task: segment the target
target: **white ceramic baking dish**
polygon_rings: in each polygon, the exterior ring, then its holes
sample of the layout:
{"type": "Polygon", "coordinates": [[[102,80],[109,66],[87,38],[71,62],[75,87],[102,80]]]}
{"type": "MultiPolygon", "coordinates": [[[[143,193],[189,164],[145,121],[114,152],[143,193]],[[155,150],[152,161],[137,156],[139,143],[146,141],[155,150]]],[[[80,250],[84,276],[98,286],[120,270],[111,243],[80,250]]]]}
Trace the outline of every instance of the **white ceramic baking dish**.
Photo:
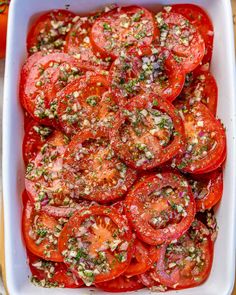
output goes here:
{"type": "MultiPolygon", "coordinates": [[[[70,10],[80,13],[94,10],[104,5],[111,4],[111,0],[12,0],[10,7],[6,64],[4,96],[3,127],[3,183],[5,226],[5,254],[7,287],[10,294],[35,295],[48,293],[52,295],[61,294],[79,294],[83,295],[94,294],[90,289],[45,289],[32,285],[28,277],[30,273],[26,261],[26,255],[21,233],[21,216],[22,212],[21,193],[24,187],[24,166],[21,153],[21,149],[23,133],[23,115],[18,97],[19,75],[21,67],[26,57],[26,37],[28,29],[33,19],[42,12],[48,10],[69,7],[70,10]]],[[[218,115],[222,120],[226,128],[227,136],[228,154],[224,172],[224,196],[216,211],[219,228],[219,234],[216,242],[213,267],[209,279],[202,285],[192,289],[168,292],[165,294],[208,295],[223,295],[230,294],[233,287],[235,268],[235,214],[236,192],[236,122],[235,117],[236,113],[235,86],[235,64],[233,38],[233,30],[230,0],[175,0],[171,1],[159,0],[122,0],[117,1],[120,5],[137,4],[142,5],[148,8],[158,9],[159,4],[178,3],[195,3],[206,9],[213,21],[215,32],[215,38],[213,58],[211,70],[216,78],[219,89],[219,96],[218,115]]],[[[136,292],[143,295],[150,294],[149,290],[143,290],[136,292]]],[[[95,290],[96,294],[108,294],[101,291],[95,290]]]]}

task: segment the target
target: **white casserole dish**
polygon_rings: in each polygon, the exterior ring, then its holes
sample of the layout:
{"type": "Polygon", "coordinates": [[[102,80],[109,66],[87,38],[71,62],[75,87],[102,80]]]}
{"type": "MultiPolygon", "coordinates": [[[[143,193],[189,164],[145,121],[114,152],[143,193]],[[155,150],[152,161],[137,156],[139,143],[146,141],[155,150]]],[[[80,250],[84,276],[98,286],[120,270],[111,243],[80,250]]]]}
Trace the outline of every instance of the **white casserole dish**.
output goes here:
{"type": "MultiPolygon", "coordinates": [[[[111,4],[112,0],[39,0],[11,0],[8,31],[8,38],[5,79],[3,122],[3,184],[5,223],[5,254],[7,287],[10,294],[35,295],[48,293],[52,295],[61,294],[79,294],[83,295],[94,294],[89,288],[79,289],[44,289],[31,284],[29,278],[30,272],[26,260],[26,253],[21,234],[21,218],[22,210],[21,193],[24,187],[24,166],[21,151],[23,132],[23,115],[18,97],[19,75],[21,67],[26,57],[26,37],[28,29],[33,19],[42,12],[52,9],[65,8],[65,5],[70,5],[69,9],[75,12],[84,13],[105,5],[111,4]]],[[[224,193],[223,198],[216,211],[219,228],[219,232],[215,247],[213,267],[209,279],[202,285],[192,289],[168,292],[165,294],[208,295],[223,295],[230,294],[233,287],[235,268],[235,230],[236,176],[236,142],[236,127],[235,67],[232,18],[230,0],[151,0],[119,0],[119,5],[137,4],[150,8],[158,9],[158,4],[185,3],[195,3],[206,9],[213,21],[215,32],[215,39],[212,65],[211,69],[218,83],[219,91],[218,115],[226,126],[227,136],[228,154],[224,172],[224,193]]],[[[142,290],[136,293],[144,295],[151,293],[147,290],[142,290]]],[[[109,294],[104,292],[96,290],[96,294],[109,294]]]]}

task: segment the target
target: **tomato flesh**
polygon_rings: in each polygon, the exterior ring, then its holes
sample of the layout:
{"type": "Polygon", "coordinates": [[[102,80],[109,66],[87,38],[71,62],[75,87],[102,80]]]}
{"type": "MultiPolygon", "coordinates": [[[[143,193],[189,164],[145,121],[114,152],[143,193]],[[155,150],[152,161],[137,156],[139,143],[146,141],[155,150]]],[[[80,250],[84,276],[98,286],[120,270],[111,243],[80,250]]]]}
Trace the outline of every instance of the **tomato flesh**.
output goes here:
{"type": "Polygon", "coordinates": [[[23,153],[23,157],[26,164],[27,164],[34,159],[42,147],[45,143],[47,139],[51,134],[52,133],[52,129],[47,127],[42,126],[33,120],[27,127],[23,141],[23,147],[22,145],[23,153]]]}
{"type": "Polygon", "coordinates": [[[199,221],[195,220],[190,229],[186,234],[174,243],[167,245],[163,245],[159,250],[159,258],[157,261],[155,270],[151,274],[152,278],[165,286],[175,289],[180,289],[193,287],[203,283],[209,275],[211,269],[213,256],[213,244],[207,228],[199,221]]]}
{"type": "Polygon", "coordinates": [[[197,211],[202,211],[208,209],[210,209],[219,202],[222,196],[223,192],[223,174],[221,169],[216,170],[210,173],[201,175],[190,178],[189,182],[190,182],[195,199],[196,203],[196,207],[197,211]]]}
{"type": "Polygon", "coordinates": [[[193,221],[195,214],[195,202],[189,185],[183,177],[176,173],[165,172],[148,176],[136,184],[128,194],[125,201],[126,206],[125,208],[128,219],[139,238],[146,243],[152,245],[159,245],[178,238],[186,232],[193,221]]]}
{"type": "Polygon", "coordinates": [[[101,53],[102,56],[108,56],[114,59],[119,56],[122,50],[127,49],[132,46],[150,45],[156,35],[156,30],[154,24],[154,20],[152,14],[147,10],[141,7],[135,6],[130,6],[126,7],[116,8],[102,15],[97,19],[92,27],[91,33],[90,35],[92,44],[95,50],[101,53]]]}
{"type": "Polygon", "coordinates": [[[196,27],[203,38],[205,43],[205,53],[203,58],[202,63],[203,64],[210,62],[212,57],[213,44],[214,36],[214,31],[212,22],[210,18],[206,12],[200,7],[196,5],[192,4],[176,4],[171,6],[171,12],[178,13],[182,15],[187,18],[190,22],[190,23],[196,27]]]}
{"type": "Polygon", "coordinates": [[[73,272],[81,278],[87,286],[92,284],[110,280],[115,278],[122,274],[128,266],[130,262],[132,254],[132,244],[131,240],[132,236],[126,220],[113,209],[109,207],[97,206],[93,206],[88,209],[85,209],[74,215],[63,229],[59,239],[59,248],[64,258],[64,262],[69,265],[73,272]]]}
{"type": "Polygon", "coordinates": [[[109,143],[109,140],[101,133],[94,133],[90,131],[84,131],[74,137],[69,145],[64,157],[63,165],[65,169],[65,177],[72,186],[75,193],[75,198],[82,198],[101,203],[113,201],[122,197],[128,190],[136,179],[136,172],[132,169],[128,167],[122,162],[119,159],[115,154],[109,143]]]}
{"type": "Polygon", "coordinates": [[[122,56],[115,60],[110,70],[111,87],[113,92],[117,94],[119,100],[126,102],[131,97],[138,95],[138,94],[154,92],[159,96],[170,101],[174,100],[180,93],[184,84],[185,76],[181,66],[177,63],[171,53],[166,49],[159,47],[141,47],[137,49],[133,49],[127,54],[122,56]]]}
{"type": "Polygon", "coordinates": [[[77,288],[83,285],[82,280],[77,279],[69,270],[64,263],[48,261],[34,255],[28,251],[27,256],[28,254],[28,261],[32,275],[31,281],[35,283],[44,287],[52,287],[73,288],[77,288]]]}
{"type": "Polygon", "coordinates": [[[179,104],[179,106],[177,101],[176,107],[178,108],[184,123],[187,145],[185,150],[182,156],[174,162],[177,166],[177,168],[183,171],[195,174],[206,173],[217,169],[224,162],[226,154],[226,138],[225,131],[220,121],[215,118],[205,105],[199,102],[196,103],[190,107],[188,104],[179,104]]]}
{"type": "Polygon", "coordinates": [[[24,209],[23,213],[22,224],[23,234],[27,249],[36,255],[46,260],[61,262],[63,259],[58,249],[58,237],[61,231],[64,224],[64,220],[61,224],[59,220],[40,211],[35,210],[34,205],[28,200],[24,209]]]}
{"type": "Polygon", "coordinates": [[[96,284],[96,288],[97,286],[98,288],[108,292],[125,292],[138,290],[143,288],[143,285],[138,278],[134,276],[135,277],[128,278],[124,275],[122,275],[112,280],[96,284]]]}
{"type": "Polygon", "coordinates": [[[55,131],[53,136],[45,143],[37,155],[34,160],[29,163],[26,170],[25,182],[25,186],[28,193],[32,201],[38,203],[39,206],[48,204],[55,205],[67,205],[68,201],[68,197],[73,193],[68,189],[68,185],[62,177],[62,164],[63,160],[62,157],[64,153],[66,148],[67,140],[63,134],[58,131],[55,131]]]}
{"type": "Polygon", "coordinates": [[[156,16],[156,23],[158,28],[160,32],[160,39],[158,40],[160,45],[165,47],[171,51],[175,56],[176,61],[180,63],[186,73],[190,72],[196,68],[201,62],[204,56],[205,50],[205,45],[204,41],[202,37],[198,31],[189,21],[189,20],[180,14],[176,13],[171,13],[159,12],[156,16]]]}
{"type": "Polygon", "coordinates": [[[176,111],[169,102],[152,94],[148,96],[143,95],[135,97],[118,112],[113,128],[110,131],[110,137],[112,146],[117,154],[128,165],[136,169],[143,170],[150,169],[160,165],[167,161],[177,154],[184,144],[184,132],[181,119],[176,113],[176,111]]]}
{"type": "Polygon", "coordinates": [[[82,17],[77,16],[78,19],[68,34],[66,38],[65,52],[74,56],[78,58],[79,60],[89,64],[95,65],[101,68],[101,69],[105,69],[109,68],[110,64],[110,58],[103,59],[99,57],[99,54],[95,54],[90,40],[90,33],[92,26],[96,19],[94,16],[82,17]]]}
{"type": "Polygon", "coordinates": [[[44,14],[39,17],[31,28],[28,34],[27,41],[27,49],[30,54],[34,53],[38,51],[47,51],[52,49],[56,49],[63,50],[65,43],[65,38],[67,34],[70,30],[72,25],[75,14],[66,10],[55,10],[44,14]]]}

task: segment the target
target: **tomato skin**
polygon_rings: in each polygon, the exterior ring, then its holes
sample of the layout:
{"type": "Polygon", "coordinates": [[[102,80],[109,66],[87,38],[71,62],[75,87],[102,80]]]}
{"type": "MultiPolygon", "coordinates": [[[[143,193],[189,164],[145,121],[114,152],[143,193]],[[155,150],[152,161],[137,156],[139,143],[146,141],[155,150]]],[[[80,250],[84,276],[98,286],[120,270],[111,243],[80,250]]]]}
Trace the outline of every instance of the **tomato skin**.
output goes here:
{"type": "Polygon", "coordinates": [[[157,259],[158,257],[158,253],[157,248],[146,244],[137,239],[135,239],[134,244],[134,254],[130,264],[124,274],[127,277],[131,277],[142,274],[152,267],[152,266],[157,259]]]}
{"type": "Polygon", "coordinates": [[[9,6],[9,2],[7,1],[3,1],[5,2],[0,2],[4,4],[0,4],[0,9],[4,11],[2,12],[0,12],[0,34],[1,38],[0,43],[0,59],[1,59],[5,57],[6,45],[7,28],[8,16],[9,6]]]}
{"type": "Polygon", "coordinates": [[[135,97],[131,100],[118,112],[113,128],[109,134],[112,146],[115,151],[124,162],[131,167],[140,170],[146,170],[151,169],[160,165],[166,162],[171,159],[174,155],[178,154],[180,150],[184,147],[185,141],[184,135],[184,131],[181,118],[176,114],[176,110],[171,103],[159,97],[155,96],[155,94],[151,94],[146,97],[145,95],[135,97]],[[123,126],[122,126],[126,121],[129,117],[125,113],[134,111],[139,110],[146,110],[152,104],[152,108],[162,112],[168,115],[172,120],[174,126],[175,134],[173,139],[170,144],[164,147],[160,146],[160,150],[156,152],[155,156],[152,160],[139,164],[138,161],[134,160],[132,151],[129,147],[129,140],[127,144],[123,142],[119,133],[123,126]]]}
{"type": "Polygon", "coordinates": [[[205,105],[199,102],[194,104],[193,106],[183,105],[177,103],[177,107],[183,115],[183,120],[185,127],[186,140],[188,145],[182,155],[178,156],[175,163],[180,170],[193,174],[198,174],[207,173],[215,170],[221,166],[226,157],[226,136],[225,131],[220,121],[214,117],[214,116],[205,105]],[[195,150],[188,151],[188,146],[191,145],[194,139],[197,138],[198,142],[195,146],[195,150]],[[204,150],[207,152],[203,154],[204,150]]]}
{"type": "MultiPolygon", "coordinates": [[[[142,178],[141,181],[137,182],[129,192],[125,200],[125,204],[126,214],[128,219],[139,238],[146,243],[152,245],[160,245],[169,242],[182,236],[187,231],[194,219],[196,211],[196,207],[193,195],[192,194],[191,189],[186,180],[180,175],[175,173],[164,172],[160,174],[155,174],[142,178]],[[152,204],[152,200],[148,199],[150,194],[155,190],[159,189],[169,186],[173,189],[176,189],[181,197],[187,194],[189,198],[188,204],[184,209],[186,213],[182,216],[180,220],[175,223],[171,223],[163,228],[159,228],[155,229],[150,223],[151,217],[142,217],[142,212],[149,214],[152,214],[152,207],[145,212],[144,203],[147,198],[147,204],[152,204]]],[[[167,207],[166,202],[161,204],[157,209],[160,211],[159,207],[167,207]]],[[[168,221],[172,219],[169,216],[168,221]]]]}
{"type": "MultiPolygon", "coordinates": [[[[112,253],[113,260],[108,259],[108,263],[112,262],[113,266],[109,272],[102,272],[95,275],[94,278],[93,283],[98,283],[108,281],[117,277],[123,273],[127,268],[130,262],[133,253],[132,240],[132,234],[127,222],[121,215],[116,212],[113,208],[104,206],[92,206],[88,209],[85,209],[73,215],[63,229],[60,235],[58,245],[60,253],[64,253],[68,246],[69,240],[76,235],[76,230],[78,231],[80,227],[86,219],[93,217],[109,217],[115,225],[117,229],[118,228],[122,229],[122,234],[121,232],[120,238],[129,244],[126,250],[126,260],[122,261],[114,260],[115,257],[112,253]]],[[[75,265],[70,265],[65,256],[64,262],[73,269],[73,273],[75,273],[80,276],[77,270],[75,265]]],[[[99,232],[99,238],[94,237],[93,242],[98,241],[101,237],[99,232]]],[[[109,250],[103,250],[107,253],[109,253],[109,250]]]]}
{"type": "Polygon", "coordinates": [[[202,63],[203,64],[210,62],[212,57],[213,44],[214,34],[214,30],[212,22],[210,18],[206,12],[199,6],[192,4],[176,4],[171,6],[171,12],[178,13],[182,15],[188,19],[191,23],[193,25],[196,27],[202,36],[204,40],[206,48],[205,50],[205,54],[203,58],[202,63]]]}
{"type": "Polygon", "coordinates": [[[193,188],[193,190],[195,198],[197,211],[203,211],[209,209],[210,209],[217,204],[220,200],[222,196],[223,192],[223,174],[221,169],[218,169],[218,170],[211,172],[207,174],[196,175],[191,178],[190,176],[190,178],[193,183],[192,188],[193,186],[195,181],[200,184],[200,188],[207,190],[203,195],[204,196],[199,198],[199,194],[197,190],[196,193],[193,188]]]}
{"type": "MultiPolygon", "coordinates": [[[[31,252],[37,256],[41,257],[46,260],[56,261],[57,262],[62,262],[63,258],[58,250],[58,247],[53,244],[49,242],[48,237],[46,242],[45,240],[41,241],[37,246],[35,239],[33,239],[30,235],[31,230],[32,232],[32,227],[34,223],[35,217],[39,216],[37,220],[41,219],[44,226],[44,228],[50,228],[50,230],[55,229],[55,227],[58,223],[56,219],[44,213],[38,212],[34,209],[34,206],[29,200],[23,210],[22,223],[22,229],[23,235],[27,249],[31,252]],[[46,249],[50,254],[48,257],[45,253],[46,249]]],[[[37,234],[37,238],[41,238],[39,237],[41,236],[37,234]]],[[[34,230],[34,235],[36,235],[35,231],[34,230]]]]}
{"type": "Polygon", "coordinates": [[[193,234],[196,234],[196,237],[192,238],[189,232],[182,237],[177,243],[179,243],[185,247],[184,244],[185,242],[187,246],[190,240],[193,245],[193,247],[200,251],[200,260],[204,265],[198,266],[198,270],[193,267],[198,264],[192,260],[189,262],[188,260],[189,265],[185,265],[184,269],[181,269],[180,266],[177,266],[169,272],[165,271],[168,265],[168,262],[177,261],[187,264],[187,259],[183,261],[181,259],[181,252],[179,255],[174,253],[168,257],[166,257],[166,253],[169,245],[165,244],[158,249],[159,253],[159,258],[157,261],[155,270],[151,274],[152,278],[158,282],[170,288],[177,289],[181,289],[194,287],[199,285],[203,283],[207,278],[211,270],[213,258],[213,253],[214,249],[212,241],[207,228],[199,221],[195,220],[192,226],[193,230],[193,234]],[[200,237],[198,241],[198,235],[203,236],[204,240],[203,241],[200,237]],[[174,255],[176,255],[178,259],[174,259],[174,255]],[[193,262],[196,264],[192,266],[193,262]],[[196,275],[194,272],[195,269],[196,275]]]}
{"type": "MultiPolygon", "coordinates": [[[[103,204],[113,201],[122,197],[132,185],[136,178],[136,171],[124,165],[115,154],[109,159],[109,155],[112,151],[109,144],[109,141],[105,134],[101,131],[94,132],[89,129],[79,133],[73,137],[65,153],[63,164],[65,168],[70,167],[65,173],[65,177],[70,183],[74,182],[75,197],[81,197],[85,199],[103,204]],[[90,140],[100,147],[97,150],[93,151],[88,150],[88,158],[86,158],[86,153],[81,159],[79,153],[79,160],[77,159],[78,155],[76,153],[81,146],[85,150],[87,145],[85,144],[90,140]],[[83,175],[84,174],[86,186],[92,189],[89,194],[85,192],[84,187],[80,182],[83,175]],[[125,173],[122,177],[117,166],[121,166],[125,168],[125,173]],[[105,144],[100,142],[105,140],[105,144]],[[92,175],[90,172],[92,167],[92,175]],[[97,176],[93,177],[95,173],[97,176]],[[76,179],[79,179],[78,183],[76,179]]],[[[90,145],[92,148],[92,144],[90,141],[90,145]]]]}
{"type": "Polygon", "coordinates": [[[45,144],[46,140],[51,133],[52,133],[52,129],[39,125],[37,122],[33,121],[28,124],[26,131],[25,132],[25,133],[22,146],[23,153],[23,157],[26,164],[27,164],[36,157],[37,153],[40,151],[41,147],[45,144]],[[39,133],[41,132],[42,134],[39,133]]]}
{"type": "Polygon", "coordinates": [[[143,288],[143,285],[138,278],[138,277],[133,276],[135,277],[128,278],[124,275],[122,275],[112,280],[106,281],[107,282],[98,283],[97,282],[96,287],[103,290],[107,292],[125,292],[138,290],[143,288]]]}
{"type": "Polygon", "coordinates": [[[156,22],[157,26],[160,31],[160,40],[158,40],[161,46],[163,46],[167,48],[174,54],[186,73],[193,71],[201,62],[204,56],[205,50],[205,45],[204,41],[202,37],[198,31],[185,17],[180,14],[171,12],[169,13],[161,12],[156,15],[156,22]],[[176,27],[180,28],[180,35],[175,33],[175,29],[176,27]],[[179,41],[184,39],[186,42],[179,41]],[[163,34],[165,36],[162,38],[163,34]],[[183,39],[180,38],[183,37],[183,39]]]}
{"type": "Polygon", "coordinates": [[[153,92],[157,95],[167,100],[172,101],[179,95],[184,85],[185,75],[183,71],[182,66],[177,63],[170,51],[165,48],[159,47],[141,46],[143,47],[134,48],[130,49],[126,55],[116,59],[113,63],[109,72],[110,74],[110,80],[112,91],[116,97],[119,104],[126,103],[129,98],[140,94],[153,92]],[[147,74],[147,70],[144,70],[144,66],[149,67],[151,63],[153,69],[151,74],[147,74]],[[126,90],[130,84],[137,80],[137,81],[131,91],[126,90]],[[159,76],[160,74],[160,67],[162,75],[166,80],[161,80],[159,76]],[[156,60],[151,61],[153,57],[156,60]],[[154,77],[156,73],[158,77],[154,77]],[[157,69],[154,69],[156,65],[157,69]]]}
{"type": "MultiPolygon", "coordinates": [[[[128,7],[115,8],[108,12],[101,15],[95,22],[92,28],[90,35],[90,39],[93,47],[95,51],[100,53],[104,57],[110,57],[113,59],[117,58],[124,47],[124,43],[128,43],[127,47],[133,46],[150,45],[157,33],[154,23],[154,20],[152,15],[149,11],[142,7],[134,6],[126,6],[128,7]],[[135,33],[129,28],[122,28],[122,21],[120,17],[121,15],[125,15],[131,20],[135,15],[139,14],[137,21],[134,21],[134,24],[142,24],[139,19],[144,19],[148,21],[145,25],[145,28],[148,32],[148,37],[146,34],[142,37],[142,31],[135,29],[135,33]],[[115,41],[115,45],[109,49],[109,45],[111,41],[109,36],[111,31],[115,31],[119,35],[120,39],[115,41]],[[134,34],[139,35],[137,39],[133,34],[134,34]]],[[[132,29],[135,25],[131,25],[132,29]]]]}
{"type": "Polygon", "coordinates": [[[46,13],[42,15],[36,20],[28,33],[27,40],[27,49],[29,53],[33,53],[42,50],[61,49],[63,49],[63,42],[66,36],[66,33],[70,30],[70,26],[75,15],[75,14],[67,10],[54,10],[46,13]],[[63,30],[60,30],[60,22],[63,22],[63,26],[69,26],[66,28],[67,32],[63,32],[63,30]],[[50,30],[54,30],[56,33],[55,36],[49,35],[51,34],[50,30]],[[56,44],[57,40],[63,41],[60,44],[56,44]]]}
{"type": "Polygon", "coordinates": [[[65,264],[60,262],[48,262],[37,256],[28,251],[27,250],[28,261],[31,272],[34,278],[38,280],[44,280],[50,284],[52,284],[57,287],[70,288],[78,288],[82,286],[83,284],[82,280],[76,279],[73,276],[69,271],[65,264]],[[45,271],[40,265],[43,266],[44,263],[49,264],[49,268],[51,267],[54,269],[52,274],[51,275],[49,271],[46,267],[45,271]],[[36,266],[39,265],[39,267],[36,266]]]}

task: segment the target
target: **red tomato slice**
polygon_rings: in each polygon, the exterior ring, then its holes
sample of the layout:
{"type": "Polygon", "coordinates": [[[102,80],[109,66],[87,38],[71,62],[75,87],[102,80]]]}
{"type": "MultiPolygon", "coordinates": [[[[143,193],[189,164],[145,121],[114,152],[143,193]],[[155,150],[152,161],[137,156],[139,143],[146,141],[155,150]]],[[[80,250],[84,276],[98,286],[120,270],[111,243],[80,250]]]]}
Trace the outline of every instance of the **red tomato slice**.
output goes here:
{"type": "Polygon", "coordinates": [[[72,192],[68,189],[69,184],[67,184],[65,179],[62,179],[62,169],[63,155],[65,151],[68,140],[63,134],[58,131],[55,131],[54,134],[45,144],[32,162],[30,162],[26,169],[25,184],[26,189],[30,197],[33,202],[37,202],[39,206],[48,204],[49,203],[52,205],[67,205],[68,201],[68,196],[70,196],[72,192]]]}
{"type": "Polygon", "coordinates": [[[204,41],[202,37],[198,31],[189,21],[189,20],[180,14],[176,13],[167,13],[159,12],[156,16],[156,23],[158,28],[160,32],[160,38],[159,42],[160,46],[163,46],[170,50],[175,56],[176,61],[181,64],[185,72],[190,72],[196,68],[201,62],[204,56],[205,52],[205,45],[204,41]]]}
{"type": "Polygon", "coordinates": [[[175,108],[167,101],[152,94],[148,96],[139,96],[135,97],[118,112],[113,128],[110,132],[111,145],[119,157],[128,165],[136,169],[144,170],[153,168],[160,165],[174,157],[184,145],[184,130],[181,119],[176,112],[175,108]]]}
{"type": "Polygon", "coordinates": [[[67,34],[65,48],[65,52],[75,56],[75,57],[84,62],[100,67],[102,69],[106,69],[110,67],[110,58],[103,59],[99,57],[99,55],[94,53],[93,47],[92,47],[90,39],[90,33],[92,26],[95,21],[96,17],[94,16],[82,17],[78,16],[74,19],[77,19],[70,32],[67,34]]]}
{"type": "Polygon", "coordinates": [[[143,285],[138,278],[134,276],[130,278],[125,277],[127,276],[122,275],[112,280],[96,284],[96,287],[103,290],[107,292],[125,292],[138,290],[143,288],[143,285]]]}
{"type": "Polygon", "coordinates": [[[35,121],[33,119],[27,111],[24,111],[24,131],[26,131],[31,122],[35,121]]]}
{"type": "Polygon", "coordinates": [[[219,202],[222,196],[223,192],[223,174],[221,169],[217,170],[207,174],[192,176],[194,177],[190,177],[189,182],[192,188],[196,203],[196,207],[197,211],[203,211],[207,209],[210,209],[219,202]]]}
{"type": "Polygon", "coordinates": [[[125,7],[121,7],[115,8],[110,11],[106,13],[101,15],[95,22],[92,28],[90,36],[92,45],[96,51],[101,53],[101,55],[106,57],[108,56],[114,59],[120,55],[121,51],[130,47],[133,46],[150,45],[156,36],[156,31],[154,23],[154,19],[152,13],[142,7],[134,6],[129,6],[125,7]]]}
{"type": "Polygon", "coordinates": [[[59,101],[58,110],[58,115],[60,124],[65,133],[71,135],[77,134],[81,130],[86,129],[90,127],[93,128],[99,120],[98,116],[100,108],[100,102],[104,93],[108,90],[109,85],[107,80],[104,76],[100,75],[88,75],[88,76],[77,79],[70,83],[58,94],[59,101]]]}
{"type": "Polygon", "coordinates": [[[194,72],[189,74],[188,80],[186,80],[185,86],[182,91],[178,99],[185,101],[188,101],[190,105],[194,104],[194,102],[201,102],[207,106],[214,116],[216,115],[218,95],[218,90],[216,81],[212,74],[208,71],[199,69],[198,67],[194,72]]]}
{"type": "MultiPolygon", "coordinates": [[[[83,75],[88,69],[85,65],[79,63],[78,60],[64,53],[52,53],[42,57],[33,65],[29,72],[21,93],[23,102],[26,109],[34,119],[42,124],[49,125],[57,125],[56,118],[57,120],[57,102],[55,99],[56,92],[73,78],[83,75]]],[[[24,68],[22,74],[24,76],[24,68]]]]}
{"type": "Polygon", "coordinates": [[[151,274],[154,267],[153,265],[152,269],[138,276],[139,279],[145,287],[149,288],[151,291],[156,292],[164,292],[168,290],[168,288],[166,286],[162,285],[158,282],[152,278],[151,274]]]}
{"type": "Polygon", "coordinates": [[[83,280],[77,279],[67,267],[64,263],[58,262],[48,261],[34,255],[28,251],[28,261],[29,265],[32,275],[31,281],[34,283],[43,287],[50,287],[73,288],[78,288],[83,285],[83,280]]]}
{"type": "Polygon", "coordinates": [[[152,245],[158,245],[169,242],[180,237],[182,235],[187,231],[194,219],[195,213],[195,202],[188,182],[180,175],[176,173],[164,172],[162,173],[154,174],[146,177],[137,182],[128,194],[125,201],[126,205],[126,214],[128,219],[139,238],[146,243],[152,245]]]}
{"type": "Polygon", "coordinates": [[[141,274],[145,272],[152,267],[152,266],[156,261],[158,257],[158,252],[156,247],[155,246],[151,246],[144,243],[137,239],[135,239],[134,244],[134,253],[131,261],[129,266],[125,272],[124,275],[127,277],[132,277],[141,274]]]}
{"type": "Polygon", "coordinates": [[[225,159],[226,153],[226,138],[225,131],[220,121],[215,118],[205,105],[199,102],[191,106],[187,104],[182,105],[177,102],[176,106],[178,108],[184,123],[187,145],[182,157],[173,162],[177,164],[177,168],[185,172],[196,174],[206,173],[214,170],[221,166],[225,159]]]}
{"type": "Polygon", "coordinates": [[[152,278],[158,282],[168,287],[175,289],[180,289],[194,287],[203,283],[207,278],[211,270],[213,255],[213,243],[210,236],[209,231],[200,221],[195,220],[187,233],[175,242],[168,245],[163,245],[159,250],[159,258],[156,264],[156,269],[151,274],[152,278]]]}
{"type": "Polygon", "coordinates": [[[75,192],[75,197],[78,198],[82,197],[82,198],[101,203],[113,201],[120,198],[126,193],[136,179],[136,172],[121,162],[112,149],[107,138],[101,133],[95,133],[91,131],[85,131],[79,133],[72,139],[64,156],[64,162],[63,162],[65,173],[65,177],[70,184],[71,182],[71,187],[75,192]]]}
{"type": "Polygon", "coordinates": [[[63,261],[63,258],[58,250],[58,238],[64,224],[60,224],[59,220],[42,212],[35,209],[34,205],[29,200],[23,210],[22,225],[23,235],[27,249],[34,254],[46,260],[56,261],[59,262],[63,261]]]}
{"type": "Polygon", "coordinates": [[[203,38],[205,43],[205,54],[202,61],[203,64],[206,63],[210,62],[212,57],[213,44],[214,34],[214,29],[210,18],[206,12],[200,7],[196,5],[192,4],[176,4],[171,6],[171,12],[178,13],[182,15],[187,18],[190,22],[190,23],[196,27],[203,38]]]}
{"type": "Polygon", "coordinates": [[[65,43],[65,39],[67,34],[70,30],[72,26],[75,14],[69,11],[65,10],[53,10],[55,11],[50,11],[42,15],[35,21],[28,34],[27,41],[27,49],[29,53],[34,53],[38,51],[44,50],[45,51],[53,49],[58,49],[63,50],[65,43]]]}
{"type": "Polygon", "coordinates": [[[125,271],[129,264],[132,256],[132,234],[125,219],[110,207],[100,206],[93,206],[77,213],[73,216],[62,230],[59,240],[59,248],[64,258],[64,262],[72,269],[74,273],[80,277],[88,287],[92,284],[107,281],[116,278],[125,271]]]}
{"type": "Polygon", "coordinates": [[[171,53],[166,49],[159,47],[139,47],[141,48],[131,50],[127,55],[123,56],[123,55],[115,60],[110,70],[110,79],[112,91],[117,94],[118,98],[122,101],[126,102],[128,98],[135,96],[141,93],[153,92],[161,97],[171,101],[179,95],[184,85],[185,75],[180,65],[175,60],[171,53]]]}
{"type": "Polygon", "coordinates": [[[27,164],[34,159],[50,135],[52,134],[53,130],[50,128],[42,126],[36,122],[32,120],[28,125],[26,130],[25,133],[22,146],[23,153],[23,157],[26,164],[27,164]]]}

